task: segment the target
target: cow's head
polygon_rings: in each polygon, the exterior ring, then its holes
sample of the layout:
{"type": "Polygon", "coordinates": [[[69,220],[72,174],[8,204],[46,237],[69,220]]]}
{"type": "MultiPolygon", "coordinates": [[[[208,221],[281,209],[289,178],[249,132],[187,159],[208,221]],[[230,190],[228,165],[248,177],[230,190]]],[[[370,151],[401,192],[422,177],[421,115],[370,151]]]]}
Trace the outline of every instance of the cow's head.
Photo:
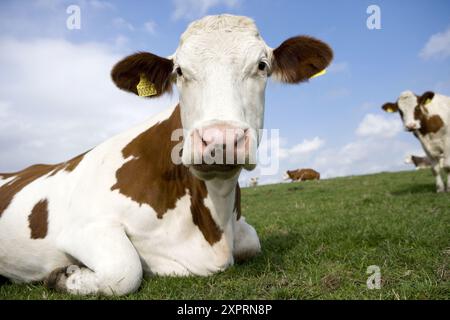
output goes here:
{"type": "Polygon", "coordinates": [[[405,130],[410,131],[421,130],[421,118],[428,113],[427,104],[434,98],[434,93],[430,91],[425,92],[422,96],[418,96],[410,91],[406,91],[401,93],[400,97],[398,98],[397,102],[393,103],[389,102],[384,104],[382,107],[383,110],[387,112],[399,112],[404,126],[405,130]]]}
{"type": "Polygon", "coordinates": [[[185,131],[182,158],[183,164],[190,167],[195,175],[203,179],[214,177],[227,177],[235,175],[241,168],[251,169],[255,166],[256,150],[260,140],[260,130],[263,126],[265,91],[267,81],[270,75],[284,83],[297,83],[308,80],[312,76],[325,69],[332,59],[332,51],[328,45],[311,37],[299,36],[288,39],[275,49],[270,48],[261,37],[253,21],[246,17],[222,15],[206,17],[190,24],[182,36],[178,47],[172,56],[165,58],[149,53],[143,52],[128,56],[117,64],[112,71],[113,80],[119,88],[138,94],[137,85],[143,77],[155,87],[153,98],[171,91],[173,82],[177,86],[180,98],[181,122],[185,131]]]}
{"type": "Polygon", "coordinates": [[[293,171],[287,170],[283,176],[284,181],[285,180],[288,180],[293,178],[293,174],[297,171],[295,170],[291,170],[293,171]]]}

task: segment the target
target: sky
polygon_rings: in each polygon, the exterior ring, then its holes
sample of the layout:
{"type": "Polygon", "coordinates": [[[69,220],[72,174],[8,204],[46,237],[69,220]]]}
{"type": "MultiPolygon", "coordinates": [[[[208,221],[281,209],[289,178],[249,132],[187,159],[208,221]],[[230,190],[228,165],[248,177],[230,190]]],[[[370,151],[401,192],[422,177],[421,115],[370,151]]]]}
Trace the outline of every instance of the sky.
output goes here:
{"type": "MultiPolygon", "coordinates": [[[[385,113],[380,109],[383,103],[396,100],[402,91],[411,90],[419,94],[429,90],[450,96],[450,2],[446,0],[394,0],[384,1],[344,0],[340,1],[196,0],[146,1],[78,0],[32,0],[4,1],[0,2],[0,172],[13,172],[35,163],[55,163],[64,161],[141,122],[177,102],[177,93],[157,99],[142,99],[117,89],[109,77],[112,66],[123,57],[137,51],[147,51],[166,57],[175,51],[181,34],[190,22],[205,15],[225,13],[249,16],[254,19],[264,40],[274,48],[290,37],[303,34],[313,36],[326,42],[333,48],[335,57],[326,74],[299,85],[285,85],[269,80],[266,92],[265,128],[279,130],[278,169],[267,174],[260,164],[255,171],[242,173],[240,181],[245,186],[250,177],[260,176],[260,183],[282,182],[283,173],[288,169],[311,167],[319,171],[323,178],[414,169],[403,160],[409,154],[424,155],[419,142],[403,129],[398,115],[385,113]],[[366,9],[374,3],[381,9],[381,29],[368,29],[366,22],[370,15],[366,9]],[[71,4],[80,7],[80,29],[67,29],[66,22],[70,15],[67,10],[71,4]]],[[[270,146],[263,143],[261,150],[271,150],[270,146]]],[[[269,142],[275,137],[267,135],[269,142]]]]}

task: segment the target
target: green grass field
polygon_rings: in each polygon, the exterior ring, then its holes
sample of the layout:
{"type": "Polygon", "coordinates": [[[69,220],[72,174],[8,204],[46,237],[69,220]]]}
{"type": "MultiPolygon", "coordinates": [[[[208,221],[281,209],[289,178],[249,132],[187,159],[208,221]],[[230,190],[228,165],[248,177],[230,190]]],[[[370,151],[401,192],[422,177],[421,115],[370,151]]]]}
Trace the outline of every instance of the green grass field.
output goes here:
{"type": "MultiPolygon", "coordinates": [[[[251,224],[255,226],[260,236],[263,252],[255,259],[233,267],[222,273],[210,277],[168,278],[158,277],[145,279],[139,292],[120,299],[450,299],[450,194],[435,194],[434,179],[428,170],[413,172],[388,173],[328,180],[263,186],[251,189],[243,189],[242,196],[243,213],[251,224]],[[368,276],[365,271],[369,265],[378,265],[381,270],[382,285],[380,290],[368,290],[366,283],[368,276]]],[[[4,284],[0,289],[0,299],[78,299],[84,297],[75,297],[50,291],[39,285],[22,285],[4,284]]],[[[86,297],[92,299],[105,297],[86,297]]]]}

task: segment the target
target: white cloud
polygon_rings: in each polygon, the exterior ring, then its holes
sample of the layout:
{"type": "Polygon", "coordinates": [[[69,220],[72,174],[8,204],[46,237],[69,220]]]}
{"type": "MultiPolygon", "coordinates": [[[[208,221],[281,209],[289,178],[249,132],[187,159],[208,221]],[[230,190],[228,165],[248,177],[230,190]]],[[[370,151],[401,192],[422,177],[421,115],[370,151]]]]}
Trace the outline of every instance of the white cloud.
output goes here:
{"type": "Polygon", "coordinates": [[[297,156],[301,155],[303,156],[308,155],[313,152],[319,149],[324,145],[325,141],[322,139],[318,137],[314,137],[312,140],[304,139],[302,143],[297,144],[292,147],[288,149],[285,149],[284,155],[287,157],[292,156],[297,156]]]}
{"type": "Polygon", "coordinates": [[[121,29],[125,29],[130,31],[134,31],[135,29],[133,25],[129,22],[124,19],[125,18],[119,17],[117,17],[113,19],[113,25],[118,28],[121,29]]]}
{"type": "Polygon", "coordinates": [[[0,38],[0,130],[0,172],[17,170],[34,163],[54,163],[66,160],[97,145],[115,134],[127,129],[176,102],[176,96],[157,99],[143,99],[119,90],[110,79],[110,71],[113,65],[124,56],[114,53],[111,48],[100,44],[88,43],[76,45],[64,40],[38,39],[31,41],[20,41],[10,38],[0,38]]]}
{"type": "Polygon", "coordinates": [[[450,57],[450,26],[446,31],[432,35],[428,41],[425,46],[421,51],[419,55],[424,59],[437,58],[446,58],[450,57]]]}
{"type": "Polygon", "coordinates": [[[230,9],[236,8],[239,4],[240,0],[173,0],[173,2],[175,9],[172,15],[173,20],[177,20],[182,18],[189,19],[193,19],[204,15],[212,8],[220,5],[230,9]]]}
{"type": "Polygon", "coordinates": [[[144,27],[145,31],[146,31],[151,34],[155,34],[156,30],[156,23],[153,21],[148,21],[144,23],[144,27]]]}
{"type": "MultiPolygon", "coordinates": [[[[312,168],[320,172],[322,178],[373,173],[384,171],[412,170],[412,167],[404,164],[405,157],[412,154],[422,155],[423,151],[418,141],[410,134],[398,135],[402,128],[401,121],[396,117],[392,119],[369,113],[362,120],[357,127],[354,137],[348,142],[341,145],[334,145],[328,142],[326,148],[324,139],[317,137],[310,139],[305,139],[300,143],[287,148],[285,138],[280,138],[278,156],[279,166],[273,175],[262,175],[260,165],[253,172],[243,172],[240,180],[245,186],[251,177],[259,177],[260,184],[278,183],[283,182],[282,176],[286,170],[302,168],[312,168]]],[[[271,149],[266,142],[259,151],[267,152],[273,156],[277,155],[271,149]]],[[[273,141],[269,140],[273,146],[273,141]]]]}
{"type": "Polygon", "coordinates": [[[402,131],[402,125],[401,121],[399,117],[395,117],[387,118],[383,116],[369,113],[364,118],[357,128],[356,133],[359,136],[363,137],[368,136],[389,137],[393,137],[402,131]]]}
{"type": "Polygon", "coordinates": [[[115,9],[115,6],[111,3],[107,1],[97,0],[91,0],[89,3],[91,6],[97,9],[115,9]]]}
{"type": "Polygon", "coordinates": [[[404,142],[397,139],[381,139],[373,137],[358,138],[340,148],[326,150],[317,156],[312,163],[313,167],[320,171],[323,177],[327,178],[331,177],[373,173],[383,171],[396,171],[404,169],[412,169],[404,165],[403,161],[406,156],[412,154],[421,154],[420,148],[417,144],[404,142]]]}

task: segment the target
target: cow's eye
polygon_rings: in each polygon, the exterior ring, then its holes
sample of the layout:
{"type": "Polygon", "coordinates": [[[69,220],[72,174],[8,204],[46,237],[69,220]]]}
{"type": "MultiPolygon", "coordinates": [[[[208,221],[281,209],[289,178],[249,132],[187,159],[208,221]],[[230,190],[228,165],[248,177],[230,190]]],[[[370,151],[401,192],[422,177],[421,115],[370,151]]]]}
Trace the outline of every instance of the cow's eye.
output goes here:
{"type": "Polygon", "coordinates": [[[260,71],[264,71],[266,69],[267,65],[265,62],[261,61],[260,63],[259,61],[258,68],[260,71]]]}
{"type": "Polygon", "coordinates": [[[182,71],[180,67],[178,67],[177,66],[176,71],[178,75],[178,76],[182,76],[183,75],[182,71]]]}

